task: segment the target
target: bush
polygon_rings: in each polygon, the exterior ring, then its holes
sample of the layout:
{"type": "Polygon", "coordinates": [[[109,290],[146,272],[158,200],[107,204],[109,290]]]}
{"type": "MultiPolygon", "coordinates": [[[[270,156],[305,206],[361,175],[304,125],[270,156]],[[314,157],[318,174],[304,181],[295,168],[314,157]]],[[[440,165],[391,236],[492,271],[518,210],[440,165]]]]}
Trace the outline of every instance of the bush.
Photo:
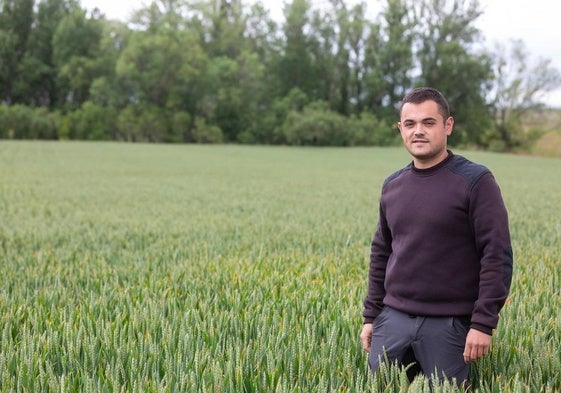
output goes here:
{"type": "Polygon", "coordinates": [[[117,121],[118,139],[134,142],[164,142],[169,134],[170,126],[170,118],[164,109],[151,105],[132,105],[124,109],[118,116],[117,121]]]}
{"type": "Polygon", "coordinates": [[[383,120],[379,120],[375,115],[369,112],[364,112],[358,117],[351,118],[350,123],[350,128],[354,130],[355,144],[360,145],[390,146],[399,144],[400,140],[400,136],[397,128],[392,128],[386,125],[386,124],[383,120]]]}
{"type": "Polygon", "coordinates": [[[4,105],[0,105],[0,139],[6,139],[11,138],[7,119],[8,115],[9,107],[8,107],[4,105]]]}
{"type": "Polygon", "coordinates": [[[219,127],[215,125],[211,125],[207,124],[203,118],[197,118],[195,121],[195,125],[192,133],[193,141],[197,143],[222,143],[224,139],[222,131],[219,127]]]}
{"type": "Polygon", "coordinates": [[[399,139],[398,134],[372,114],[364,112],[360,117],[349,118],[327,109],[326,102],[315,102],[305,107],[302,112],[291,110],[280,130],[285,142],[292,145],[346,146],[363,145],[376,145],[385,146],[395,144],[399,139]]]}
{"type": "Polygon", "coordinates": [[[505,141],[498,139],[494,139],[490,141],[489,142],[488,149],[493,152],[497,152],[501,153],[507,151],[507,145],[505,141]]]}
{"type": "Polygon", "coordinates": [[[191,142],[192,138],[190,130],[191,126],[191,117],[189,113],[181,111],[176,113],[173,116],[171,133],[164,140],[171,143],[176,142],[191,142]]]}
{"type": "Polygon", "coordinates": [[[60,119],[60,115],[56,112],[50,112],[46,107],[39,108],[33,108],[33,115],[31,118],[31,127],[30,127],[37,139],[45,139],[54,140],[59,139],[59,131],[61,122],[60,119]]]}
{"type": "Polygon", "coordinates": [[[116,117],[116,113],[114,109],[103,107],[90,102],[86,102],[76,111],[70,112],[63,116],[60,134],[61,139],[94,140],[108,140],[112,139],[115,132],[114,126],[116,117]]]}
{"type": "Polygon", "coordinates": [[[55,113],[51,113],[45,108],[34,108],[21,105],[16,105],[12,106],[0,106],[0,137],[11,139],[58,139],[58,130],[60,122],[59,116],[55,113]]]}
{"type": "Polygon", "coordinates": [[[34,138],[34,136],[31,127],[31,119],[33,116],[33,112],[31,108],[20,105],[13,105],[15,106],[6,107],[2,114],[2,119],[0,119],[0,128],[4,129],[3,133],[10,139],[19,139],[34,138]]]}
{"type": "Polygon", "coordinates": [[[353,141],[352,134],[349,130],[347,119],[342,115],[327,110],[324,102],[316,102],[309,105],[301,112],[295,110],[291,110],[281,128],[281,132],[284,136],[287,143],[291,145],[307,145],[330,146],[346,146],[351,145],[353,141]]]}

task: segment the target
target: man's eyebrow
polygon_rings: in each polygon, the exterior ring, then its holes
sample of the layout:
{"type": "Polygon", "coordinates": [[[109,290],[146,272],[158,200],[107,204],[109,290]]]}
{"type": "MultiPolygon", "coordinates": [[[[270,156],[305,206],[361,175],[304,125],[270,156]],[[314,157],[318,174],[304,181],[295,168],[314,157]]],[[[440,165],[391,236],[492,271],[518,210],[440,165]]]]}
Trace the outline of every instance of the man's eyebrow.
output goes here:
{"type": "MultiPolygon", "coordinates": [[[[433,117],[427,117],[420,120],[421,122],[430,121],[437,121],[437,119],[433,117]]],[[[414,122],[416,121],[415,119],[407,118],[403,120],[402,123],[410,122],[414,122]]]]}

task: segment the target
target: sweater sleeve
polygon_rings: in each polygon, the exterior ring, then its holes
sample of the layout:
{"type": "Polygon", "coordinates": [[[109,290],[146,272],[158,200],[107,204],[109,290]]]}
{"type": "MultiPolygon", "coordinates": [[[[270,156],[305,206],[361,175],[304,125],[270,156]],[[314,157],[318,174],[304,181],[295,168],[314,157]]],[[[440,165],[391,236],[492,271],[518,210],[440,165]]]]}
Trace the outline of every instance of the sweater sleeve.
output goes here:
{"type": "Polygon", "coordinates": [[[385,294],[384,283],[385,279],[387,262],[392,251],[391,234],[386,221],[382,206],[380,205],[378,222],[371,246],[370,262],[368,278],[368,293],[364,301],[364,312],[363,310],[364,323],[370,323],[376,318],[383,308],[383,301],[385,294]]]}
{"type": "Polygon", "coordinates": [[[472,328],[490,334],[497,325],[499,312],[505,302],[509,292],[512,277],[513,259],[508,222],[508,215],[498,186],[492,174],[488,172],[479,178],[472,188],[469,203],[471,223],[480,260],[480,274],[478,298],[475,303],[471,318],[472,328]]]}

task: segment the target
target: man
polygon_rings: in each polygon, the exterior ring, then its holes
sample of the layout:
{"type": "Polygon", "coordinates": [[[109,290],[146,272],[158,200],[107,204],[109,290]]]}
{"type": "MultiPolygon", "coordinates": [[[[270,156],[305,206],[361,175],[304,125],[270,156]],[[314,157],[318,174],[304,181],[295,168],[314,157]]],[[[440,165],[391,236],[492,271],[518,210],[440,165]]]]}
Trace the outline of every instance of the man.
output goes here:
{"type": "Polygon", "coordinates": [[[489,170],[447,150],[447,137],[452,133],[454,120],[450,115],[448,104],[440,92],[432,88],[416,88],[402,99],[398,126],[405,146],[413,158],[412,163],[387,178],[382,187],[377,228],[372,242],[367,295],[364,302],[364,324],[360,336],[364,350],[369,351],[369,364],[374,373],[385,359],[405,366],[412,358],[425,375],[437,377],[465,385],[469,375],[469,364],[488,353],[492,334],[497,325],[499,311],[504,304],[510,288],[513,261],[507,213],[498,185],[489,170]]]}

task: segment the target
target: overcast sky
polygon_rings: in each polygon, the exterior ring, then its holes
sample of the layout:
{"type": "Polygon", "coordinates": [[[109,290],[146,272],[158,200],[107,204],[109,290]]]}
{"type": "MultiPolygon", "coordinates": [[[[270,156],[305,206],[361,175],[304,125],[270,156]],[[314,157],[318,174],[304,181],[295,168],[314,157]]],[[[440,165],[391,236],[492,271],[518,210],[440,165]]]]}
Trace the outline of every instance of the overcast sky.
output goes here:
{"type": "MultiPolygon", "coordinates": [[[[533,60],[541,58],[551,59],[555,67],[561,71],[561,26],[555,1],[547,0],[534,0],[530,2],[526,0],[479,0],[485,12],[478,21],[477,26],[483,31],[486,46],[493,49],[495,42],[507,42],[511,39],[522,39],[533,60]]],[[[150,0],[80,0],[83,8],[92,9],[97,6],[108,18],[124,20],[128,20],[132,11],[140,8],[145,4],[149,4],[150,0]]],[[[273,17],[282,19],[283,0],[262,0],[263,5],[270,10],[273,17]]],[[[545,102],[556,107],[561,107],[561,88],[545,97],[545,102]]],[[[317,5],[325,4],[328,0],[311,0],[312,4],[317,5]]],[[[371,1],[366,3],[374,5],[380,3],[371,1]]],[[[347,0],[347,4],[353,4],[354,0],[347,0]]],[[[374,10],[369,10],[374,15],[374,10]]]]}

